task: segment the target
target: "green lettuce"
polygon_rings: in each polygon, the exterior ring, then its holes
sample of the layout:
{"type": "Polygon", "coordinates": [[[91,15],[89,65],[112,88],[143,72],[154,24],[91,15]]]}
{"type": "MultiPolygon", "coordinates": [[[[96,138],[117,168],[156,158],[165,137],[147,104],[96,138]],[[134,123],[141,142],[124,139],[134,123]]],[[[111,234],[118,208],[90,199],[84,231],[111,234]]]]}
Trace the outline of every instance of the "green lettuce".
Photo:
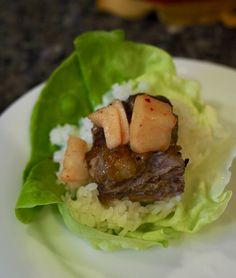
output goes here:
{"type": "Polygon", "coordinates": [[[68,123],[73,124],[77,124],[79,118],[88,114],[92,109],[85,85],[82,77],[80,68],[76,53],[72,53],[67,59],[52,75],[47,82],[41,93],[39,98],[33,109],[30,126],[31,157],[23,173],[23,186],[16,205],[16,215],[18,219],[24,223],[29,223],[36,217],[41,206],[58,203],[62,202],[62,195],[64,191],[64,186],[57,184],[56,177],[56,167],[52,161],[52,155],[55,150],[51,145],[49,139],[49,133],[56,125],[68,123]],[[48,186],[50,182],[51,186],[48,186]]]}
{"type": "Polygon", "coordinates": [[[89,241],[97,248],[111,250],[122,248],[143,249],[156,245],[167,246],[170,239],[179,237],[183,232],[193,233],[218,218],[224,211],[230,199],[232,193],[224,189],[230,178],[229,168],[235,154],[235,144],[233,139],[219,127],[216,115],[212,109],[201,101],[198,85],[194,82],[185,80],[178,77],[171,57],[161,49],[152,46],[126,41],[122,31],[118,30],[110,32],[97,31],[83,34],[75,39],[75,50],[71,55],[52,75],[45,86],[33,110],[30,129],[31,139],[31,157],[24,172],[24,183],[16,207],[16,216],[24,223],[28,223],[36,217],[40,207],[52,204],[58,204],[59,210],[68,228],[89,241]],[[193,162],[186,168],[185,181],[185,190],[182,200],[175,209],[166,215],[150,215],[144,219],[143,223],[136,231],[128,233],[124,236],[102,232],[76,222],[71,215],[69,209],[63,201],[64,187],[56,182],[56,166],[51,159],[54,150],[49,141],[49,131],[57,125],[66,123],[77,124],[79,119],[93,110],[95,106],[102,102],[102,98],[114,83],[131,81],[134,87],[142,80],[149,84],[151,93],[165,95],[176,103],[177,108],[186,107],[186,113],[182,115],[195,120],[189,123],[189,128],[195,125],[195,129],[188,128],[188,133],[183,130],[181,140],[184,154],[193,162]]]}

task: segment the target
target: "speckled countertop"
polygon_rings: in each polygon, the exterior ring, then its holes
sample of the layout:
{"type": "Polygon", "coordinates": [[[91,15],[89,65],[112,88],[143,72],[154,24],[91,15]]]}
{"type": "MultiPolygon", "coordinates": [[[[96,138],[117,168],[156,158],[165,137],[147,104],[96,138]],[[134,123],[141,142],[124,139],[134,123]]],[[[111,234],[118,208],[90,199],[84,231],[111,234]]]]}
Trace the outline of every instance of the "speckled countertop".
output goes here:
{"type": "Polygon", "coordinates": [[[180,31],[175,33],[168,31],[167,27],[159,21],[155,14],[151,14],[142,19],[130,21],[119,18],[106,13],[98,12],[95,7],[95,1],[89,0],[70,0],[66,1],[56,0],[23,0],[19,1],[15,0],[0,0],[0,113],[11,103],[32,87],[45,80],[56,66],[70,53],[73,47],[73,38],[82,32],[89,30],[101,29],[108,30],[118,28],[125,29],[127,38],[137,41],[154,44],[168,51],[174,56],[189,57],[202,60],[206,60],[230,66],[236,68],[236,29],[230,29],[225,27],[219,23],[208,26],[199,25],[185,28],[180,31]]]}

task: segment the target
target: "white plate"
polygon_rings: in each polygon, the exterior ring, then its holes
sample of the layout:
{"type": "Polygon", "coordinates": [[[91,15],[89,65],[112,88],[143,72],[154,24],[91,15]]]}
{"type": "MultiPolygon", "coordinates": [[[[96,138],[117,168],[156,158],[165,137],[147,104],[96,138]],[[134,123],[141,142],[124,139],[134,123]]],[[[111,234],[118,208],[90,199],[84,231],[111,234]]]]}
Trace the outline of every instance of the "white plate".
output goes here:
{"type": "MultiPolygon", "coordinates": [[[[150,277],[180,278],[187,277],[236,277],[235,263],[236,259],[236,193],[233,197],[224,215],[217,221],[196,235],[187,236],[180,242],[175,242],[167,249],[157,247],[144,251],[123,250],[115,252],[104,252],[95,250],[88,244],[67,230],[56,213],[42,213],[39,221],[29,225],[24,225],[17,221],[14,215],[14,208],[21,184],[21,174],[29,155],[28,128],[31,110],[41,88],[38,86],[16,102],[0,117],[0,209],[0,277],[35,278],[55,277],[59,278],[72,277],[133,277],[137,278],[150,277]]],[[[202,85],[202,92],[204,99],[217,108],[222,119],[232,124],[232,129],[236,137],[236,121],[235,117],[236,103],[236,71],[228,68],[212,64],[183,59],[175,59],[179,74],[188,78],[199,80],[202,85]]],[[[233,185],[236,181],[236,163],[232,167],[233,174],[229,187],[233,188],[233,185]]]]}

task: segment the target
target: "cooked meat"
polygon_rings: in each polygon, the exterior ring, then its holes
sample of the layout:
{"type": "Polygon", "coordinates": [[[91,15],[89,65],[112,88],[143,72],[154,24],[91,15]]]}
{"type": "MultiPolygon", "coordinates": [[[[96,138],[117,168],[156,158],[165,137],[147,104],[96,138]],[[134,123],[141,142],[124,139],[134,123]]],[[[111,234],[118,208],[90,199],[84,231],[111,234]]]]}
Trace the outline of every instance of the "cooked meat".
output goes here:
{"type": "Polygon", "coordinates": [[[87,153],[86,158],[89,163],[89,172],[91,176],[97,183],[106,187],[112,186],[116,187],[117,183],[122,182],[125,180],[131,179],[136,176],[142,170],[144,170],[146,160],[150,157],[151,153],[139,154],[134,153],[127,145],[118,147],[114,149],[108,149],[105,144],[100,146],[94,146],[91,151],[87,153]]]}
{"type": "Polygon", "coordinates": [[[98,146],[102,146],[106,144],[105,137],[103,130],[103,128],[95,126],[94,125],[92,129],[93,139],[93,147],[98,146]]]}
{"type": "MultiPolygon", "coordinates": [[[[182,159],[179,146],[176,146],[178,125],[172,131],[171,145],[168,150],[164,152],[159,151],[140,154],[133,152],[128,145],[122,146],[112,149],[107,149],[103,129],[95,126],[92,130],[94,139],[94,143],[92,149],[86,155],[86,159],[88,163],[90,176],[98,184],[99,196],[100,200],[105,203],[115,199],[121,199],[125,197],[133,201],[148,202],[158,200],[163,200],[181,194],[184,190],[184,172],[187,162],[182,159]]],[[[129,120],[130,122],[135,96],[130,96],[127,102],[123,103],[129,120]]],[[[163,97],[158,97],[158,99],[169,103],[167,99],[163,97]]]]}
{"type": "Polygon", "coordinates": [[[132,152],[128,146],[123,146],[111,151],[104,146],[102,147],[97,147],[88,153],[87,158],[89,162],[90,170],[90,174],[94,180],[98,183],[99,197],[104,203],[114,199],[120,199],[127,197],[133,201],[140,201],[144,202],[158,200],[162,200],[179,194],[184,191],[184,180],[183,178],[185,166],[185,162],[181,157],[178,147],[171,147],[165,152],[146,153],[141,155],[132,152]]]}

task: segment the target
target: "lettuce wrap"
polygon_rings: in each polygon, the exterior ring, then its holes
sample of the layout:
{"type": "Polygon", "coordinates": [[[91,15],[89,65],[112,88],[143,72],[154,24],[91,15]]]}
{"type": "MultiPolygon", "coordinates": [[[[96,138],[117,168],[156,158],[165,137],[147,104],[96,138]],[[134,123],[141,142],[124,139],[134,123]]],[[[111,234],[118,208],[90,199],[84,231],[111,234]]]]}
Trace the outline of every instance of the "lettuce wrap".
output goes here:
{"type": "Polygon", "coordinates": [[[54,72],[45,85],[33,109],[30,128],[31,155],[23,174],[23,185],[16,206],[15,212],[18,219],[25,224],[35,220],[41,208],[47,205],[57,205],[67,227],[81,237],[88,240],[94,247],[105,250],[113,250],[122,248],[143,249],[156,245],[167,246],[170,239],[177,238],[183,233],[195,233],[204,226],[219,218],[224,211],[230,199],[232,192],[224,190],[230,178],[229,168],[235,154],[235,141],[219,124],[215,110],[202,102],[199,92],[199,86],[196,82],[183,79],[177,76],[175,67],[169,54],[158,48],[125,40],[123,31],[117,30],[109,32],[99,31],[84,33],[75,39],[75,48],[73,52],[54,72]],[[163,95],[170,99],[179,118],[179,142],[183,149],[183,155],[191,160],[185,172],[185,191],[174,211],[170,209],[165,214],[161,213],[151,214],[143,220],[142,224],[134,231],[129,232],[123,235],[112,232],[107,233],[77,222],[74,217],[64,198],[66,191],[64,185],[58,183],[56,175],[59,166],[53,162],[52,157],[56,147],[50,144],[49,133],[57,125],[69,124],[77,125],[80,118],[86,116],[96,108],[102,101],[104,94],[110,90],[113,84],[118,83],[130,82],[134,88],[140,81],[145,82],[149,85],[150,93],[154,95],[163,95]]]}

